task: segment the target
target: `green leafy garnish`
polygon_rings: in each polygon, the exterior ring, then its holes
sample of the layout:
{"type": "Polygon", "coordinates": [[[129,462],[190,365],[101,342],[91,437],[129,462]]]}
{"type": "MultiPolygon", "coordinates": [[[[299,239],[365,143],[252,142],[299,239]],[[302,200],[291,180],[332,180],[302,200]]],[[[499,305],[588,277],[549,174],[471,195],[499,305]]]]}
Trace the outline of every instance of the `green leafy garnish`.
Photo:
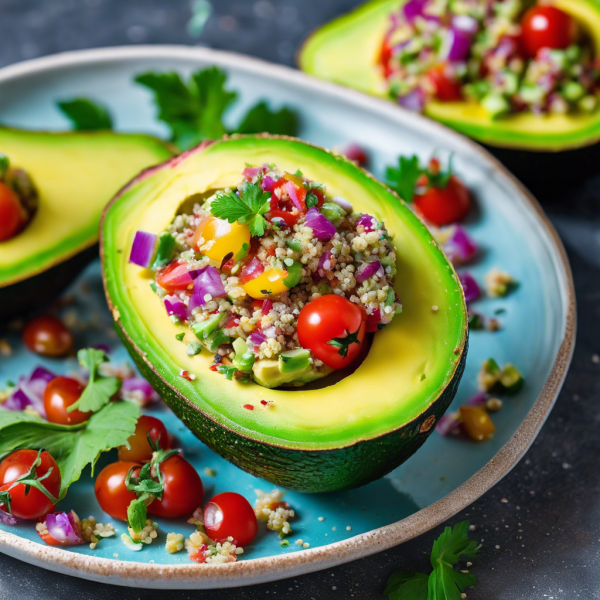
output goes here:
{"type": "Polygon", "coordinates": [[[111,130],[113,126],[110,114],[105,107],[84,97],[80,97],[69,101],[58,102],[57,106],[72,123],[73,129],[85,131],[100,130],[111,130]]]}
{"type": "Polygon", "coordinates": [[[352,333],[348,330],[346,332],[346,336],[342,337],[334,338],[327,342],[327,344],[339,349],[338,352],[343,359],[348,355],[349,346],[353,344],[353,343],[360,344],[358,336],[360,330],[360,326],[356,331],[352,333]]]}
{"type": "Polygon", "coordinates": [[[398,167],[387,167],[385,176],[387,185],[397,192],[401,199],[408,203],[412,202],[417,181],[424,171],[421,167],[418,156],[414,155],[410,157],[400,156],[398,160],[398,167]]]}
{"type": "Polygon", "coordinates": [[[248,134],[268,132],[272,134],[287,135],[293,135],[297,132],[299,123],[298,114],[286,107],[284,107],[277,111],[271,110],[265,102],[261,101],[249,110],[236,129],[236,133],[248,134]]]}
{"type": "Polygon", "coordinates": [[[0,411],[0,458],[5,456],[20,448],[48,451],[57,463],[61,474],[61,488],[59,499],[64,497],[71,483],[78,480],[84,468],[89,464],[93,467],[102,452],[125,444],[134,432],[140,413],[139,407],[132,402],[119,401],[110,403],[91,416],[89,420],[81,424],[70,426],[51,423],[32,413],[12,411],[0,411]]]}
{"type": "Polygon", "coordinates": [[[233,367],[221,364],[217,366],[217,371],[225,376],[227,380],[232,380],[235,373],[238,369],[235,367],[233,367]]]}
{"type": "Polygon", "coordinates": [[[433,544],[430,560],[433,571],[428,575],[420,572],[398,571],[391,576],[383,595],[388,596],[389,600],[460,600],[462,592],[467,588],[475,585],[475,576],[464,570],[458,570],[454,568],[461,556],[470,559],[474,558],[480,547],[476,542],[468,539],[469,521],[464,521],[451,528],[447,526],[444,531],[433,544]]]}
{"type": "Polygon", "coordinates": [[[224,125],[224,114],[237,97],[237,92],[226,89],[227,74],[214,66],[194,72],[186,82],[176,72],[148,72],[138,75],[134,80],[153,91],[158,109],[158,118],[171,128],[171,140],[182,150],[188,149],[207,139],[217,139],[228,133],[252,133],[265,132],[292,135],[297,134],[298,120],[296,113],[284,107],[278,111],[271,111],[264,102],[260,102],[250,109],[238,126],[230,129],[224,125]]]}
{"type": "Polygon", "coordinates": [[[79,350],[77,355],[80,365],[89,371],[89,380],[79,399],[66,410],[70,412],[77,409],[83,412],[95,412],[104,406],[109,403],[110,399],[118,392],[121,386],[121,381],[114,377],[105,377],[99,374],[98,370],[101,363],[109,361],[103,350],[91,348],[79,350]]]}
{"type": "Polygon", "coordinates": [[[262,215],[269,210],[271,194],[262,190],[258,183],[243,182],[241,192],[219,193],[210,205],[210,210],[213,216],[226,220],[230,223],[236,222],[247,225],[252,236],[258,237],[264,234],[266,226],[266,220],[262,215]]]}

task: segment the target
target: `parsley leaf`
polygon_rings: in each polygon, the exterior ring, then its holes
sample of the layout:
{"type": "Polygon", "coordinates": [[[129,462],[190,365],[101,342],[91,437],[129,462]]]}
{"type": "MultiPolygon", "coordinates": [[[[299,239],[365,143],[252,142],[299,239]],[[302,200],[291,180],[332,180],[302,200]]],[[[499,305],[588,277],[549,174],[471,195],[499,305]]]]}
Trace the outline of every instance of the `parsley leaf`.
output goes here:
{"type": "Polygon", "coordinates": [[[86,98],[81,97],[68,101],[58,102],[57,106],[72,123],[73,129],[85,131],[100,130],[112,130],[112,120],[109,112],[105,107],[86,98]]]}
{"type": "Polygon", "coordinates": [[[299,121],[298,114],[286,107],[284,107],[277,111],[271,110],[265,102],[261,101],[251,108],[242,120],[236,129],[236,133],[248,134],[268,132],[272,134],[287,135],[293,136],[297,134],[299,126],[299,121]]]}
{"type": "Polygon", "coordinates": [[[474,558],[479,549],[477,542],[468,540],[469,521],[464,521],[451,528],[447,526],[441,536],[434,542],[431,555],[431,564],[434,569],[429,578],[428,587],[428,600],[460,600],[460,595],[466,588],[475,585],[475,576],[470,573],[463,573],[454,569],[454,563],[458,562],[460,557],[474,558]]]}
{"type": "Polygon", "coordinates": [[[425,573],[404,571],[397,571],[391,576],[385,589],[383,595],[388,596],[390,600],[427,600],[429,576],[425,573]]]}
{"type": "Polygon", "coordinates": [[[226,220],[230,223],[236,222],[247,225],[252,236],[259,237],[265,233],[266,221],[262,215],[269,210],[271,194],[262,190],[258,183],[244,182],[240,192],[221,193],[211,202],[210,209],[213,216],[226,220]]]}
{"type": "Polygon", "coordinates": [[[235,373],[238,369],[236,367],[232,367],[221,364],[217,366],[217,371],[225,376],[227,380],[232,380],[235,373]]]}
{"type": "Polygon", "coordinates": [[[419,177],[426,171],[420,167],[418,156],[414,155],[409,158],[401,155],[398,160],[398,168],[387,167],[385,176],[387,185],[393,189],[405,202],[409,203],[413,200],[416,183],[419,177]]]}
{"type": "Polygon", "coordinates": [[[433,570],[429,575],[424,573],[405,571],[397,571],[389,578],[387,586],[383,593],[391,600],[460,600],[461,594],[466,588],[475,585],[475,578],[473,574],[456,570],[454,567],[461,557],[474,558],[480,547],[476,542],[468,540],[469,522],[463,521],[452,528],[446,527],[444,531],[433,544],[430,560],[433,570]]]}
{"type": "Polygon", "coordinates": [[[298,114],[285,106],[277,111],[271,110],[263,100],[252,107],[233,130],[227,128],[224,122],[224,115],[237,97],[237,92],[226,89],[227,74],[215,66],[194,72],[186,82],[176,72],[147,72],[136,76],[135,81],[153,91],[158,111],[157,117],[171,129],[171,140],[182,150],[186,150],[207,139],[217,139],[228,133],[257,133],[266,132],[276,134],[296,135],[298,128],[298,114]]]}
{"type": "Polygon", "coordinates": [[[24,412],[0,411],[0,456],[4,456],[19,448],[48,451],[57,463],[61,474],[61,487],[59,498],[61,499],[66,495],[69,485],[79,479],[84,468],[89,464],[93,467],[102,452],[125,444],[134,432],[140,413],[139,407],[132,402],[120,401],[110,403],[91,416],[89,420],[81,424],[70,426],[51,423],[34,414],[24,412]]]}
{"type": "Polygon", "coordinates": [[[236,99],[238,93],[225,89],[227,75],[215,66],[193,73],[187,82],[183,81],[179,74],[172,72],[161,73],[155,72],[142,73],[135,78],[136,82],[147,87],[154,92],[158,113],[157,118],[167,124],[171,130],[171,139],[181,150],[186,150],[206,139],[217,139],[225,135],[226,131],[222,121],[222,116],[231,103],[236,99]]]}
{"type": "Polygon", "coordinates": [[[89,371],[89,380],[79,399],[67,409],[68,413],[78,408],[81,412],[97,411],[105,405],[109,403],[110,399],[118,392],[121,386],[120,380],[114,377],[103,377],[98,373],[98,369],[101,364],[108,361],[105,352],[102,350],[91,348],[79,350],[77,357],[80,364],[89,371]]]}

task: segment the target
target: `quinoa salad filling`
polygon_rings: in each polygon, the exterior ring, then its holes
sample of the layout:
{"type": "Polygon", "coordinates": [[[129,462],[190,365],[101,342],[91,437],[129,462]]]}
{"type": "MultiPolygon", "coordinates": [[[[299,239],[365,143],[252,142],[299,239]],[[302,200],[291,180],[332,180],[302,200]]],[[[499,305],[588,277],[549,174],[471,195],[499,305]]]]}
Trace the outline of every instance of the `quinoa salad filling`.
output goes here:
{"type": "Polygon", "coordinates": [[[170,318],[183,327],[177,338],[188,343],[184,351],[191,356],[207,350],[215,356],[211,369],[223,373],[228,379],[251,380],[270,387],[301,384],[324,376],[351,363],[365,346],[365,334],[384,328],[402,308],[394,289],[396,250],[383,222],[372,216],[354,212],[348,200],[328,195],[325,185],[307,179],[301,172],[289,173],[267,164],[243,169],[237,188],[214,191],[204,202],[175,217],[172,223],[158,236],[138,231],[134,239],[130,261],[153,270],[151,285],[161,299],[170,318]],[[325,329],[330,330],[328,339],[318,339],[325,329]],[[327,321],[329,327],[314,328],[327,321]]]}
{"type": "Polygon", "coordinates": [[[537,5],[519,0],[409,0],[400,10],[392,14],[381,52],[381,62],[390,93],[401,105],[412,110],[421,111],[429,100],[448,101],[476,101],[492,119],[523,112],[538,114],[586,114],[596,110],[600,72],[591,41],[572,16],[551,5],[537,5]]]}

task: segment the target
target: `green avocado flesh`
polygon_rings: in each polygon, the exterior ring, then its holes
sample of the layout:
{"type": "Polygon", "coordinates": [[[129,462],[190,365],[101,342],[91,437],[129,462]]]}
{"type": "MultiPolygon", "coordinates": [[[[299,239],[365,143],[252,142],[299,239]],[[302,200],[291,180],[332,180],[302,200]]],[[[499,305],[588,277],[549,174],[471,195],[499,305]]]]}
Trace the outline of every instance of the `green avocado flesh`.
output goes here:
{"type": "MultiPolygon", "coordinates": [[[[387,87],[379,62],[381,46],[388,23],[389,15],[403,4],[403,0],[374,0],[318,29],[306,42],[299,55],[299,67],[310,74],[375,95],[388,98],[387,87]]],[[[523,113],[493,120],[480,104],[472,102],[444,102],[434,101],[427,104],[424,111],[426,115],[447,125],[460,132],[492,146],[541,151],[557,151],[590,145],[600,140],[600,107],[590,114],[572,115],[535,115],[531,113],[523,113]]],[[[594,0],[554,0],[553,4],[573,16],[591,37],[596,53],[600,55],[600,3],[594,0]]]]}
{"type": "Polygon", "coordinates": [[[104,132],[84,133],[78,132],[58,133],[27,131],[0,127],[0,152],[8,157],[13,166],[24,169],[30,176],[39,193],[39,207],[29,224],[13,238],[0,242],[0,289],[5,287],[4,293],[17,295],[12,285],[46,271],[91,246],[97,241],[99,221],[103,208],[120,187],[144,168],[171,157],[172,153],[165,143],[149,136],[104,132]]]}
{"type": "MultiPolygon", "coordinates": [[[[199,148],[149,170],[131,182],[106,208],[101,229],[101,253],[106,294],[119,332],[139,368],[174,411],[201,440],[229,460],[248,471],[283,486],[311,492],[334,490],[360,485],[383,475],[408,458],[424,441],[453,398],[464,367],[467,347],[467,314],[463,293],[455,272],[422,222],[389,190],[351,162],[322,149],[291,138],[242,135],[199,148]],[[187,198],[236,185],[245,166],[272,163],[289,172],[300,170],[309,179],[325,183],[329,195],[347,198],[357,211],[368,213],[384,222],[397,247],[396,289],[404,308],[384,330],[375,334],[366,358],[349,376],[328,386],[328,377],[306,387],[269,389],[252,382],[231,381],[209,369],[214,357],[205,351],[189,357],[185,344],[194,337],[189,331],[182,343],[174,337],[184,329],[169,320],[161,300],[151,289],[152,272],[127,263],[136,230],[159,234],[171,222],[187,198]],[[183,370],[196,377],[191,382],[181,376],[183,370]]],[[[273,377],[298,381],[310,374],[299,352],[289,356],[290,374],[275,361],[265,361],[264,376],[272,385],[273,377]]]]}

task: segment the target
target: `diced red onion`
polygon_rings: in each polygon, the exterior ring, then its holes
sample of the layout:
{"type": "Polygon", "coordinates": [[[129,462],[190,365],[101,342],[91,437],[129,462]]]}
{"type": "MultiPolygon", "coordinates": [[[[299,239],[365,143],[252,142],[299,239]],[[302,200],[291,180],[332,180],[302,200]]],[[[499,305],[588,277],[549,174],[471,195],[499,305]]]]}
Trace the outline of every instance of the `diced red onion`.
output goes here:
{"type": "Polygon", "coordinates": [[[463,30],[455,28],[450,28],[446,35],[441,53],[450,62],[462,61],[467,57],[471,47],[471,35],[463,30]]]}
{"type": "Polygon", "coordinates": [[[298,196],[298,189],[294,183],[289,180],[286,184],[286,190],[295,207],[299,210],[303,210],[303,206],[298,196]]]}
{"type": "Polygon", "coordinates": [[[424,17],[424,10],[427,4],[427,0],[410,0],[406,3],[405,3],[402,9],[405,17],[408,22],[411,23],[418,17],[424,17]]]}
{"type": "Polygon", "coordinates": [[[424,107],[426,98],[424,92],[419,88],[415,88],[408,93],[402,96],[398,97],[398,102],[402,107],[414,112],[421,112],[424,107]]]}
{"type": "Polygon", "coordinates": [[[45,417],[45,412],[43,400],[44,392],[49,381],[57,376],[44,367],[38,365],[29,376],[20,378],[14,391],[3,404],[4,409],[17,411],[22,410],[29,406],[45,417]]]}
{"type": "Polygon", "coordinates": [[[254,331],[248,338],[248,339],[253,346],[259,346],[268,339],[267,338],[261,331],[254,331]]]}
{"type": "Polygon", "coordinates": [[[471,302],[475,300],[480,297],[481,291],[479,286],[474,278],[468,272],[463,272],[458,275],[461,284],[465,295],[465,299],[467,303],[471,302]]]}
{"type": "Polygon", "coordinates": [[[436,432],[441,435],[445,436],[455,432],[459,431],[461,426],[461,422],[458,411],[446,414],[441,417],[436,426],[436,432]]]}
{"type": "Polygon", "coordinates": [[[157,237],[157,235],[138,230],[135,235],[131,250],[129,261],[130,262],[146,268],[149,266],[154,254],[157,237]]]}
{"type": "Polygon", "coordinates": [[[342,208],[345,212],[350,213],[352,212],[353,206],[350,202],[338,196],[334,196],[331,200],[331,202],[336,204],[342,208]]]}
{"type": "Polygon", "coordinates": [[[367,214],[362,214],[357,221],[357,226],[359,225],[363,227],[366,232],[371,232],[377,229],[379,224],[376,218],[371,216],[367,214]]]}
{"type": "Polygon", "coordinates": [[[484,406],[489,398],[489,394],[485,392],[477,392],[468,399],[465,404],[469,406],[480,407],[484,406]]]}
{"type": "Polygon", "coordinates": [[[188,308],[185,304],[181,299],[174,295],[169,295],[164,297],[164,301],[165,307],[169,316],[173,315],[177,317],[182,320],[188,320],[188,308]]]}
{"type": "Polygon", "coordinates": [[[252,167],[247,167],[243,170],[242,174],[245,179],[249,181],[250,181],[260,173],[262,169],[261,167],[251,168],[252,167]]]}
{"type": "Polygon", "coordinates": [[[314,237],[321,241],[327,241],[333,237],[337,231],[334,225],[321,213],[314,207],[311,207],[305,216],[305,225],[313,230],[314,237]]]}
{"type": "Polygon", "coordinates": [[[324,252],[319,261],[317,270],[319,275],[324,278],[325,272],[330,271],[332,267],[332,263],[331,259],[333,255],[330,251],[324,252]]]}
{"type": "Polygon", "coordinates": [[[158,401],[160,398],[158,394],[152,387],[146,379],[136,376],[123,378],[120,394],[125,398],[127,398],[129,393],[134,392],[138,392],[141,394],[143,402],[148,403],[158,401]]]}
{"type": "Polygon", "coordinates": [[[245,284],[261,275],[264,271],[264,265],[257,257],[253,257],[251,261],[246,264],[241,271],[239,281],[241,285],[245,285],[245,284]]]}
{"type": "Polygon", "coordinates": [[[47,384],[53,379],[57,377],[57,375],[42,366],[37,366],[34,370],[29,377],[29,382],[32,383],[39,381],[43,381],[47,384]]]}
{"type": "Polygon", "coordinates": [[[443,248],[449,260],[455,265],[467,262],[473,258],[477,253],[478,249],[473,239],[467,233],[464,228],[459,225],[454,225],[452,235],[444,244],[443,248]]]}
{"type": "Polygon", "coordinates": [[[276,333],[276,328],[274,325],[269,327],[263,331],[264,335],[268,338],[275,338],[277,334],[276,333]]]}
{"type": "Polygon", "coordinates": [[[266,298],[263,302],[261,310],[263,315],[264,316],[268,315],[271,310],[272,310],[273,306],[273,302],[270,298],[266,298]]]}
{"type": "Polygon", "coordinates": [[[477,20],[471,16],[466,14],[462,14],[458,15],[454,15],[452,18],[452,28],[460,30],[471,35],[476,34],[479,28],[479,24],[477,20]]]}
{"type": "Polygon", "coordinates": [[[206,304],[205,296],[209,293],[212,299],[226,296],[226,292],[224,287],[218,270],[214,266],[209,266],[199,270],[194,279],[194,290],[189,302],[189,309],[191,312],[195,308],[206,304]]]}
{"type": "Polygon", "coordinates": [[[80,527],[74,516],[73,510],[69,513],[62,512],[58,513],[49,513],[46,517],[45,524],[49,534],[56,540],[61,543],[71,545],[80,544],[84,542],[81,534],[80,527]]]}
{"type": "Polygon", "coordinates": [[[274,191],[275,185],[275,180],[269,176],[265,176],[262,180],[260,185],[263,190],[271,193],[274,191]]]}
{"type": "Polygon", "coordinates": [[[0,510],[0,523],[1,523],[8,526],[13,526],[17,524],[21,519],[19,519],[13,515],[1,509],[0,510]]]}
{"type": "Polygon", "coordinates": [[[355,277],[358,282],[361,283],[372,277],[381,268],[381,264],[379,260],[377,260],[367,263],[362,263],[357,270],[355,277]]]}

